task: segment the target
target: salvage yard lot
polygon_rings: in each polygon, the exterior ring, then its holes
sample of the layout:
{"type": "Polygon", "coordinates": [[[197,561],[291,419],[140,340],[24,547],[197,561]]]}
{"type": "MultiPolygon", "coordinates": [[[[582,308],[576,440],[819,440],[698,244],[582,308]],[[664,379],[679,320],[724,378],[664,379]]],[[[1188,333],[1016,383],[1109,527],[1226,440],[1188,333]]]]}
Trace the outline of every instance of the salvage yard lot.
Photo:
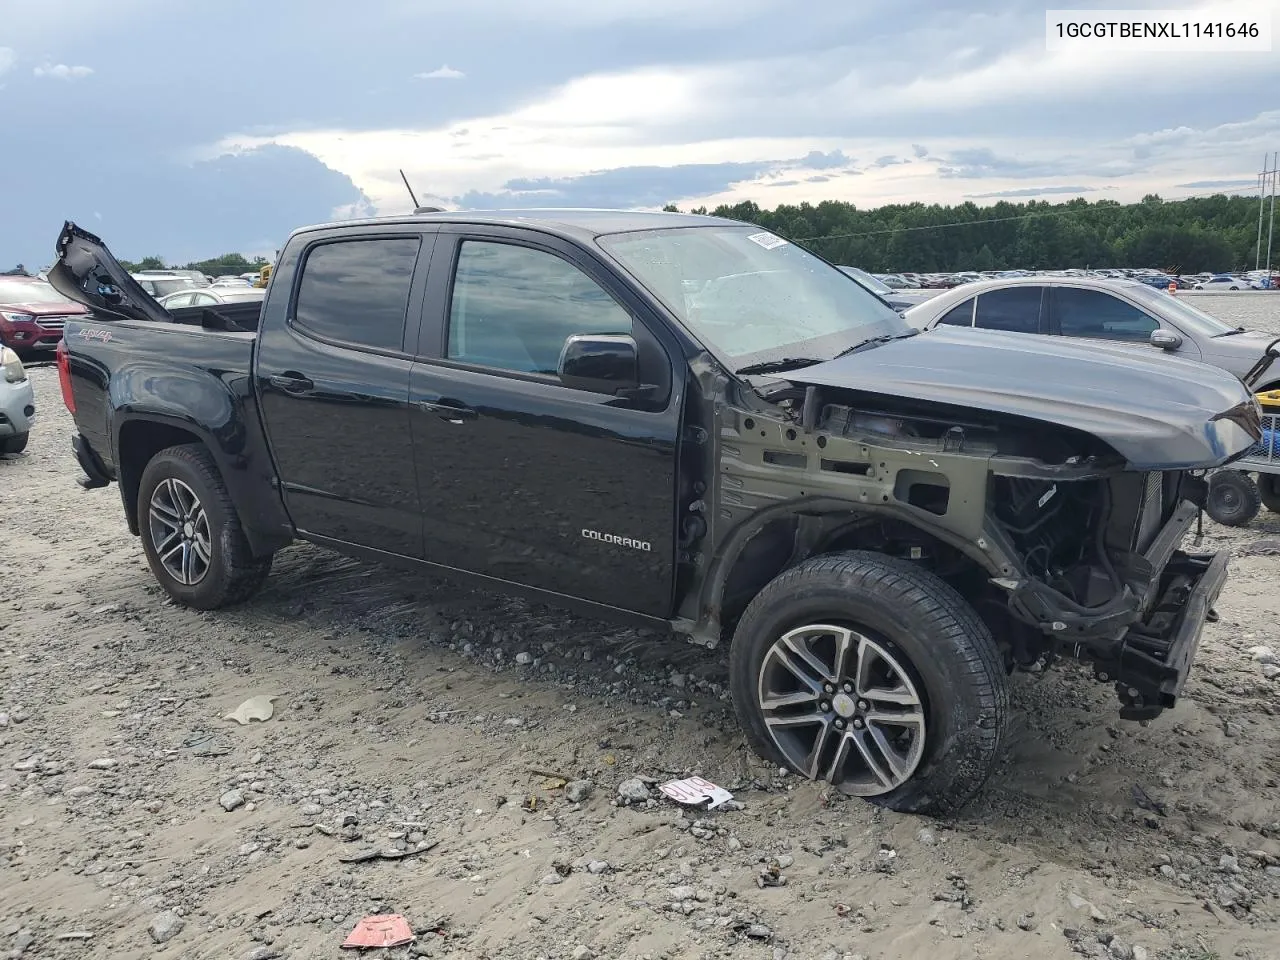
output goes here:
{"type": "MultiPolygon", "coordinates": [[[[765,765],[745,747],[729,706],[723,654],[297,546],[281,553],[265,591],[248,605],[214,615],[171,606],[149,574],[138,540],[127,535],[116,489],[80,491],[54,369],[31,369],[41,419],[25,455],[0,461],[0,838],[0,953],[46,957],[337,958],[341,941],[364,914],[403,913],[419,933],[418,943],[382,955],[470,958],[710,957],[1021,958],[1280,957],[1280,684],[1258,646],[1280,651],[1280,556],[1248,554],[1259,539],[1280,537],[1280,516],[1265,512],[1243,532],[1206,524],[1205,548],[1233,547],[1232,574],[1181,705],[1146,727],[1115,720],[1112,694],[1072,664],[1016,679],[1013,749],[989,789],[954,822],[906,816],[838,798],[765,765]],[[664,800],[617,806],[618,785],[633,777],[664,779],[696,772],[731,789],[744,807],[697,817],[664,800]],[[223,718],[247,697],[276,696],[273,718],[244,727],[223,718]],[[434,844],[406,859],[342,862],[359,851],[434,844]],[[586,799],[571,803],[555,776],[594,783],[586,799]],[[761,873],[777,867],[786,884],[760,886],[761,873]]],[[[1196,296],[1194,303],[1233,322],[1280,330],[1275,297],[1196,296]]]]}

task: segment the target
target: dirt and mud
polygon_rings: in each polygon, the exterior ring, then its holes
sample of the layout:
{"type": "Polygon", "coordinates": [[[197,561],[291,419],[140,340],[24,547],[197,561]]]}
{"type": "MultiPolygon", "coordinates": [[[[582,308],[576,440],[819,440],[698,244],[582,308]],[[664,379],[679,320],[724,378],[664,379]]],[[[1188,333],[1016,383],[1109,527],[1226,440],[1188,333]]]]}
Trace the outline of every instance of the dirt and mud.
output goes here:
{"type": "Polygon", "coordinates": [[[898,815],[837,797],[763,763],[746,749],[728,703],[724,654],[336,556],[303,544],[282,552],[264,593],[238,609],[208,615],[173,606],[159,590],[125,525],[116,489],[80,491],[54,369],[31,369],[41,417],[26,454],[0,460],[0,957],[316,958],[345,956],[339,945],[363,915],[404,914],[418,939],[373,956],[464,958],[709,958],[1049,960],[1079,956],[1189,960],[1280,957],[1280,562],[1280,515],[1264,512],[1244,531],[1205,524],[1204,546],[1233,550],[1231,576],[1181,705],[1145,727],[1117,720],[1113,694],[1073,664],[1014,678],[1015,719],[1010,754],[985,793],[954,821],[898,815]],[[696,772],[733,791],[741,809],[688,813],[659,795],[653,784],[696,772]],[[271,718],[242,724],[226,717],[250,697],[273,698],[271,718]]]}

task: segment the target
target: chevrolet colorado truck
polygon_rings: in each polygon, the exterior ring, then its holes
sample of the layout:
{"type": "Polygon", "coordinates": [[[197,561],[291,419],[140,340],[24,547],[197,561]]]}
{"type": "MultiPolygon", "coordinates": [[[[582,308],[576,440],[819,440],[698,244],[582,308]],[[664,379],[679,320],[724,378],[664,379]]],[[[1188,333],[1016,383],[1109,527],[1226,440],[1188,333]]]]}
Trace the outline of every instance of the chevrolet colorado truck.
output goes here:
{"type": "Polygon", "coordinates": [[[418,214],[307,227],[288,237],[262,304],[166,312],[131,279],[98,238],[68,222],[60,235],[51,283],[92,312],[68,321],[57,364],[86,488],[114,482],[155,577],[174,600],[205,611],[248,600],[265,581],[275,553],[299,538],[358,557],[450,574],[598,615],[667,627],[707,647],[728,642],[732,699],[750,744],[768,760],[895,810],[947,812],[977,794],[997,761],[1007,726],[1010,674],[1065,655],[1090,663],[1098,681],[1114,684],[1122,717],[1143,721],[1176,703],[1226,573],[1226,554],[1198,555],[1179,548],[1206,499],[1205,471],[1242,456],[1260,436],[1258,405],[1238,377],[1199,363],[1049,339],[950,328],[918,335],[893,309],[830,263],[767,231],[734,221],[675,213],[528,211],[418,214]]]}

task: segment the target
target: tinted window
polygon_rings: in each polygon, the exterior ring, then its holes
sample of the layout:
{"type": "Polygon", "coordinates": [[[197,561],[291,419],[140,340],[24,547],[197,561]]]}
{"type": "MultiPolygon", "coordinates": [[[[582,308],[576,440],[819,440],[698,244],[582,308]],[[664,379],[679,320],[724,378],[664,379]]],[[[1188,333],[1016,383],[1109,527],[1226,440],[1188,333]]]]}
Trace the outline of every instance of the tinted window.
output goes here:
{"type": "Polygon", "coordinates": [[[1055,291],[1056,314],[1061,335],[1101,339],[1146,342],[1158,325],[1155,320],[1135,307],[1110,294],[1099,291],[1073,288],[1060,288],[1055,291]]]}
{"type": "Polygon", "coordinates": [[[555,255],[523,247],[495,242],[465,241],[461,245],[453,289],[448,338],[448,357],[485,366],[531,373],[555,374],[565,339],[571,335],[597,333],[628,334],[632,332],[631,316],[581,270],[555,255]]]}
{"type": "Polygon", "coordinates": [[[419,243],[416,238],[388,238],[383,239],[344,241],[319,245],[310,251],[304,264],[295,311],[295,321],[308,331],[329,339],[378,348],[398,350],[402,347],[409,296],[419,243]]]}
{"type": "Polygon", "coordinates": [[[1013,332],[1038,333],[1042,287],[1020,286],[986,292],[978,296],[974,325],[980,328],[1013,332]]]}
{"type": "Polygon", "coordinates": [[[972,326],[974,300],[968,299],[947,312],[937,323],[941,324],[963,326],[972,326]]]}

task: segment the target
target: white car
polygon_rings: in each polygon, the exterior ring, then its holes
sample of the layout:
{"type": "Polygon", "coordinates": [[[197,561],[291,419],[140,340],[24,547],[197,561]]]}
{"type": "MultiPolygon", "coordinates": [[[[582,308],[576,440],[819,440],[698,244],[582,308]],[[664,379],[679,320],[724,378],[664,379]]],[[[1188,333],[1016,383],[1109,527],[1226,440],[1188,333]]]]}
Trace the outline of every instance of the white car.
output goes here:
{"type": "Polygon", "coordinates": [[[1217,275],[1194,285],[1195,290],[1230,290],[1235,291],[1249,288],[1249,284],[1235,277],[1227,275],[1217,275]]]}
{"type": "MultiPolygon", "coordinates": [[[[1032,336],[1067,338],[1116,345],[1209,364],[1243,377],[1264,355],[1277,335],[1231,326],[1197,308],[1193,299],[1175,297],[1140,282],[1059,276],[984,281],[956,287],[902,313],[909,324],[926,332],[942,324],[1032,336]]],[[[1274,366],[1259,390],[1280,389],[1279,371],[1274,366]]]]}
{"type": "Polygon", "coordinates": [[[7,347],[0,347],[0,454],[20,454],[26,447],[36,414],[33,390],[22,363],[16,352],[7,347]]]}
{"type": "Polygon", "coordinates": [[[210,287],[174,293],[157,300],[167,310],[196,306],[214,306],[219,304],[249,301],[260,301],[264,299],[266,291],[262,289],[232,285],[215,284],[210,287]]]}

